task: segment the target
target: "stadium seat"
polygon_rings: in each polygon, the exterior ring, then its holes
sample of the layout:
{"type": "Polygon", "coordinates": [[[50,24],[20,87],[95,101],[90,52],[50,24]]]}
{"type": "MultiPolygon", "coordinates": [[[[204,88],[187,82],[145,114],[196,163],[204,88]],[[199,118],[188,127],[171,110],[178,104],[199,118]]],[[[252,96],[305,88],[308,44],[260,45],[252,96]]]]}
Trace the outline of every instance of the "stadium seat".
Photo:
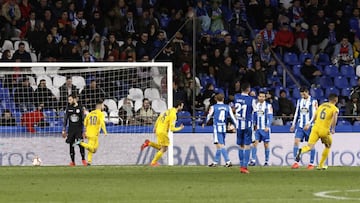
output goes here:
{"type": "Polygon", "coordinates": [[[355,72],[354,67],[353,67],[349,65],[344,65],[340,67],[340,71],[343,76],[346,77],[350,78],[354,76],[355,76],[355,72]]]}
{"type": "MultiPolygon", "coordinates": [[[[120,109],[123,106],[123,102],[124,102],[125,98],[123,98],[118,101],[118,109],[120,109]]],[[[134,105],[133,102],[131,102],[131,106],[134,107],[134,105]]],[[[131,100],[130,100],[131,101],[131,100]]]]}
{"type": "Polygon", "coordinates": [[[356,121],[352,124],[355,126],[360,126],[360,121],[356,121]]]}
{"type": "Polygon", "coordinates": [[[139,88],[131,88],[130,87],[129,92],[128,98],[134,101],[137,100],[142,100],[144,98],[143,91],[139,88]]]}
{"type": "Polygon", "coordinates": [[[136,112],[141,108],[143,103],[142,100],[143,99],[137,99],[136,101],[135,99],[134,106],[134,111],[136,112]]]}
{"type": "Polygon", "coordinates": [[[30,85],[35,91],[37,88],[36,82],[34,77],[30,76],[26,76],[29,80],[30,85]]]}
{"type": "Polygon", "coordinates": [[[292,69],[294,76],[301,76],[302,75],[301,72],[302,65],[294,65],[292,68],[292,69]]]}
{"type": "Polygon", "coordinates": [[[48,87],[53,94],[56,98],[59,102],[60,96],[60,92],[59,88],[58,88],[51,86],[52,87],[48,87]]]}
{"type": "Polygon", "coordinates": [[[357,86],[358,80],[358,76],[354,76],[350,78],[349,81],[351,87],[357,86]]]}
{"type": "Polygon", "coordinates": [[[20,41],[21,42],[23,42],[25,46],[25,51],[30,52],[31,52],[31,51],[28,41],[24,41],[18,40],[14,42],[14,48],[17,49],[18,49],[20,41]]]}
{"type": "Polygon", "coordinates": [[[53,110],[48,109],[44,109],[43,111],[44,117],[45,115],[45,120],[49,122],[51,121],[55,121],[58,120],[58,116],[57,116],[55,111],[53,110]]]}
{"type": "Polygon", "coordinates": [[[45,75],[46,74],[45,69],[45,67],[32,67],[31,70],[31,72],[35,74],[36,76],[39,75],[45,75]]]}
{"type": "Polygon", "coordinates": [[[57,88],[61,87],[66,81],[66,77],[64,76],[59,75],[55,75],[53,78],[53,86],[57,88]]]}
{"type": "Polygon", "coordinates": [[[312,54],[307,52],[305,53],[301,52],[303,53],[300,53],[299,58],[300,63],[304,63],[304,62],[306,58],[311,58],[309,59],[313,60],[313,55],[312,54]]]}
{"type": "Polygon", "coordinates": [[[340,89],[343,88],[349,87],[348,79],[346,77],[340,76],[338,76],[334,78],[334,83],[335,87],[340,88],[340,89]]]}
{"type": "Polygon", "coordinates": [[[299,61],[298,57],[296,53],[288,52],[284,54],[284,58],[283,59],[285,63],[285,64],[292,65],[292,66],[295,65],[302,64],[299,61]]]}
{"type": "Polygon", "coordinates": [[[76,86],[77,88],[78,90],[79,88],[79,92],[81,92],[82,88],[83,90],[86,85],[86,82],[84,78],[81,76],[72,76],[72,84],[76,86]]]}
{"type": "Polygon", "coordinates": [[[161,80],[165,77],[161,75],[157,75],[159,76],[153,76],[153,81],[156,85],[157,87],[161,88],[161,80]]]}
{"type": "Polygon", "coordinates": [[[10,99],[10,92],[8,88],[0,88],[0,100],[6,99],[10,99]]]}
{"type": "Polygon", "coordinates": [[[45,79],[44,80],[46,81],[46,85],[48,88],[53,86],[52,80],[49,76],[45,75],[37,75],[36,82],[37,85],[39,85],[41,80],[45,79]]]}
{"type": "Polygon", "coordinates": [[[310,88],[310,95],[316,99],[320,99],[320,98],[324,97],[324,93],[322,89],[320,88],[310,88]]]}
{"type": "Polygon", "coordinates": [[[146,88],[144,91],[144,98],[148,98],[151,101],[155,99],[160,99],[161,97],[160,98],[160,93],[158,89],[156,88],[146,88]]]}
{"type": "Polygon", "coordinates": [[[292,97],[296,99],[299,99],[301,97],[300,93],[300,89],[295,87],[295,88],[292,89],[292,97]]]}
{"type": "Polygon", "coordinates": [[[348,87],[341,89],[341,96],[349,98],[347,97],[350,97],[350,95],[352,88],[348,87]]]}
{"type": "Polygon", "coordinates": [[[165,101],[161,99],[156,99],[152,101],[152,106],[153,110],[157,113],[161,113],[167,110],[167,105],[165,101]]]}
{"type": "Polygon", "coordinates": [[[111,99],[105,99],[104,101],[104,105],[106,105],[108,109],[109,112],[113,111],[118,110],[118,108],[115,100],[111,99]]]}
{"type": "Polygon", "coordinates": [[[191,115],[190,112],[186,111],[181,111],[177,113],[177,120],[178,118],[177,123],[178,125],[183,124],[187,126],[191,125],[192,123],[191,115]]]}
{"type": "Polygon", "coordinates": [[[288,97],[290,96],[289,91],[287,88],[280,87],[276,87],[275,90],[275,95],[276,97],[280,97],[280,92],[281,90],[285,90],[288,97]]]}
{"type": "Polygon", "coordinates": [[[325,75],[332,77],[335,77],[339,75],[339,71],[337,66],[333,65],[327,65],[326,67],[325,65],[324,71],[325,75]]]}
{"type": "Polygon", "coordinates": [[[120,124],[119,123],[119,121],[118,110],[113,110],[115,111],[110,111],[109,115],[109,119],[108,121],[116,125],[120,124]]]}
{"type": "Polygon", "coordinates": [[[325,97],[328,98],[329,94],[333,93],[337,95],[339,95],[340,92],[339,89],[338,89],[335,87],[328,87],[330,88],[326,88],[325,91],[325,97]]]}
{"type": "Polygon", "coordinates": [[[206,119],[205,116],[205,112],[203,111],[197,111],[195,112],[195,116],[196,120],[195,121],[197,125],[201,125],[205,120],[206,119]]]}
{"type": "Polygon", "coordinates": [[[8,50],[14,50],[14,46],[12,42],[13,41],[7,40],[5,40],[2,46],[2,49],[3,51],[8,50]]]}
{"type": "Polygon", "coordinates": [[[37,57],[35,53],[30,53],[31,58],[32,62],[37,62],[38,61],[37,57]]]}
{"type": "Polygon", "coordinates": [[[320,65],[325,66],[331,64],[331,62],[328,54],[324,53],[319,53],[319,57],[317,61],[317,64],[320,65]]]}
{"type": "Polygon", "coordinates": [[[334,86],[332,78],[328,76],[324,76],[320,77],[320,86],[324,88],[332,87],[334,86]]]}
{"type": "Polygon", "coordinates": [[[22,116],[21,112],[17,111],[13,111],[15,112],[12,112],[12,114],[15,119],[16,123],[20,124],[21,122],[21,114],[22,116]]]}
{"type": "Polygon", "coordinates": [[[351,124],[349,121],[345,120],[338,120],[337,125],[338,126],[350,126],[351,124]]]}

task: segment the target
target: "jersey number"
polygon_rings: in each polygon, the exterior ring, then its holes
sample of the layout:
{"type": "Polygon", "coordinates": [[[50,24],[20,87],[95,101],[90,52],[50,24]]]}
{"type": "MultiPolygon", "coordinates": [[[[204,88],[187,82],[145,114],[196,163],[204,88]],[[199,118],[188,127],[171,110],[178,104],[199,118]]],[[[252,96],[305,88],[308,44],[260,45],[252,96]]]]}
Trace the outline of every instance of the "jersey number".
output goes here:
{"type": "Polygon", "coordinates": [[[325,113],[326,108],[324,108],[320,113],[320,119],[324,120],[326,116],[326,111],[325,113]]]}
{"type": "Polygon", "coordinates": [[[96,125],[97,123],[97,116],[90,116],[89,121],[90,119],[90,125],[96,125]]]}
{"type": "Polygon", "coordinates": [[[224,122],[225,120],[225,111],[223,110],[221,110],[219,114],[218,119],[219,121],[224,122]]]}
{"type": "Polygon", "coordinates": [[[235,109],[236,115],[238,119],[240,118],[244,119],[246,116],[246,112],[247,106],[246,104],[242,105],[238,103],[235,104],[235,109]]]}

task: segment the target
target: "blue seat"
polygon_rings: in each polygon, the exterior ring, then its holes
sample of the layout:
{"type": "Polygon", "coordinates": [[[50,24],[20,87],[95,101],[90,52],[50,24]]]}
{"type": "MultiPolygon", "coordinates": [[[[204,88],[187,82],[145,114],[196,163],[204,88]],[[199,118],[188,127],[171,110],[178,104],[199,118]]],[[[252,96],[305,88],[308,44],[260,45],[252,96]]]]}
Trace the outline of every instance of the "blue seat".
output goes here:
{"type": "Polygon", "coordinates": [[[358,78],[358,77],[354,75],[355,76],[352,76],[349,80],[350,86],[353,86],[351,87],[357,86],[358,78]]]}
{"type": "Polygon", "coordinates": [[[300,89],[298,88],[293,88],[292,91],[292,97],[295,99],[299,99],[301,97],[300,93],[300,89]]]}
{"type": "Polygon", "coordinates": [[[325,75],[332,77],[335,77],[339,75],[340,74],[337,66],[331,65],[327,65],[327,67],[326,65],[324,69],[325,75]]]}
{"type": "Polygon", "coordinates": [[[346,97],[350,97],[351,89],[353,88],[347,87],[342,89],[341,90],[341,96],[346,97]]]}
{"type": "Polygon", "coordinates": [[[302,75],[301,72],[302,65],[294,65],[292,68],[292,69],[294,76],[301,76],[302,75]]]}
{"type": "Polygon", "coordinates": [[[324,88],[332,87],[334,86],[332,78],[328,76],[322,76],[320,79],[320,86],[324,88]]]}
{"type": "Polygon", "coordinates": [[[201,125],[205,120],[206,119],[205,116],[205,112],[203,111],[196,111],[195,114],[195,121],[197,125],[201,125]]]}
{"type": "Polygon", "coordinates": [[[317,100],[319,100],[319,104],[321,104],[325,102],[328,102],[328,99],[324,97],[321,98],[317,100]]]}
{"type": "Polygon", "coordinates": [[[7,109],[11,111],[12,112],[16,111],[16,106],[14,101],[9,98],[5,98],[3,99],[2,99],[1,103],[2,109],[7,109]]]}
{"type": "Polygon", "coordinates": [[[308,58],[313,59],[313,55],[310,53],[300,53],[299,58],[300,63],[303,63],[307,57],[308,58]]]}
{"type": "Polygon", "coordinates": [[[324,53],[320,53],[319,56],[317,63],[319,65],[325,66],[331,64],[330,58],[328,54],[324,53]]]}
{"type": "Polygon", "coordinates": [[[287,88],[281,87],[276,87],[275,90],[275,96],[280,97],[280,91],[285,90],[288,97],[290,96],[289,91],[287,88]]]}
{"type": "Polygon", "coordinates": [[[310,95],[316,99],[320,99],[320,98],[324,97],[324,93],[322,88],[310,88],[310,95]]]}
{"type": "Polygon", "coordinates": [[[343,65],[340,67],[340,71],[343,76],[350,78],[354,76],[355,76],[355,72],[354,67],[353,67],[349,65],[343,65]]]}
{"type": "Polygon", "coordinates": [[[337,122],[337,126],[348,126],[352,124],[348,121],[346,120],[340,120],[337,122]]]}
{"type": "Polygon", "coordinates": [[[44,117],[45,115],[45,120],[50,121],[54,121],[58,120],[58,116],[57,116],[55,111],[53,110],[46,109],[43,111],[44,117]]]}
{"type": "Polygon", "coordinates": [[[17,123],[21,123],[21,114],[22,116],[21,112],[17,111],[13,111],[15,112],[12,112],[13,117],[14,117],[17,123]]]}
{"type": "Polygon", "coordinates": [[[0,100],[6,99],[10,99],[10,93],[8,88],[0,88],[0,100]]]}
{"type": "Polygon", "coordinates": [[[349,87],[349,83],[347,78],[343,76],[338,76],[334,78],[334,83],[335,87],[342,89],[343,88],[349,87]]]}
{"type": "Polygon", "coordinates": [[[178,118],[177,122],[178,126],[179,124],[183,124],[188,126],[192,124],[192,121],[190,112],[186,111],[181,111],[177,113],[177,118],[178,118]]]}
{"type": "Polygon", "coordinates": [[[299,61],[298,57],[296,53],[288,52],[284,54],[284,59],[283,59],[286,64],[294,66],[292,65],[295,65],[302,64],[299,61]]]}
{"type": "Polygon", "coordinates": [[[328,98],[329,94],[333,93],[334,94],[339,95],[340,93],[339,89],[338,89],[335,87],[328,87],[330,88],[326,88],[325,91],[325,97],[328,98]]]}

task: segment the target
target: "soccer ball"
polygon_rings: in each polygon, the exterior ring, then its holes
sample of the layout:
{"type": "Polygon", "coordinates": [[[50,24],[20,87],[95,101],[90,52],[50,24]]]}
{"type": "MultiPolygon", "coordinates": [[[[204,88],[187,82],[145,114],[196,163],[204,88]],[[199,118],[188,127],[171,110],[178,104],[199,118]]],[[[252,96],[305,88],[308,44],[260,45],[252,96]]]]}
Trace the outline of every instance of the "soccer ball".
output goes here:
{"type": "Polygon", "coordinates": [[[42,163],[41,159],[37,156],[35,156],[32,163],[33,166],[40,166],[42,163]]]}

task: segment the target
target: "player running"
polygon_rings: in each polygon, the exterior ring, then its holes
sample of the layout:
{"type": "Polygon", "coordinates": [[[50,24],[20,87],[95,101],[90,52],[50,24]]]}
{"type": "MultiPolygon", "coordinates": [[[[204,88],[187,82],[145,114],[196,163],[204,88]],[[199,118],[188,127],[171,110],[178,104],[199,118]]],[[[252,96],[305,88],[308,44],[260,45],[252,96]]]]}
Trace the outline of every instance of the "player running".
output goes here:
{"type": "Polygon", "coordinates": [[[93,154],[97,151],[99,145],[98,138],[101,129],[106,137],[107,133],[105,122],[105,118],[103,113],[104,105],[102,100],[101,100],[96,103],[96,109],[90,112],[85,118],[84,124],[85,128],[85,133],[87,140],[88,138],[88,143],[83,142],[82,140],[79,140],[73,144],[76,145],[84,146],[83,147],[88,150],[88,155],[87,159],[88,163],[87,165],[90,166],[92,163],[92,158],[93,154]]]}
{"type": "Polygon", "coordinates": [[[232,112],[232,110],[229,105],[224,104],[224,95],[222,94],[217,94],[215,97],[217,103],[210,107],[205,123],[203,126],[207,123],[208,123],[212,116],[213,116],[213,142],[215,145],[217,150],[215,155],[214,162],[209,165],[209,167],[216,167],[219,163],[220,158],[222,153],[226,163],[224,167],[229,167],[233,166],[229,158],[228,153],[225,147],[225,142],[227,123],[229,117],[235,126],[237,126],[237,123],[234,115],[232,112]]]}
{"type": "MultiPolygon", "coordinates": [[[[309,137],[315,116],[315,112],[318,107],[318,103],[316,99],[312,98],[309,94],[309,90],[305,87],[301,87],[300,92],[301,98],[297,101],[295,114],[294,119],[290,128],[290,132],[294,132],[295,126],[296,124],[295,137],[293,151],[294,159],[298,151],[300,142],[304,140],[307,142],[309,139],[309,137]]],[[[312,148],[310,155],[310,162],[306,169],[310,170],[314,169],[315,148],[312,148]]],[[[295,169],[299,168],[299,164],[296,160],[290,168],[295,169]]]]}
{"type": "Polygon", "coordinates": [[[321,139],[322,143],[325,145],[319,165],[317,169],[321,170],[325,170],[328,168],[324,164],[328,156],[332,142],[331,134],[334,134],[337,121],[337,118],[339,111],[336,105],[338,101],[338,96],[335,94],[330,94],[328,98],[329,102],[321,104],[315,114],[314,126],[312,128],[309,139],[308,144],[299,149],[295,159],[298,163],[300,160],[300,155],[307,152],[311,150],[319,139],[321,139]]]}
{"type": "Polygon", "coordinates": [[[170,143],[169,142],[169,138],[168,134],[169,130],[173,132],[179,131],[183,129],[185,125],[181,124],[179,127],[175,127],[175,125],[177,118],[177,112],[181,111],[183,109],[184,103],[181,101],[175,101],[174,106],[175,107],[171,108],[164,112],[159,115],[154,126],[154,130],[153,130],[156,135],[157,139],[157,143],[153,142],[149,141],[151,140],[146,139],[144,143],[142,144],[141,149],[142,150],[147,147],[150,146],[158,150],[150,165],[154,167],[159,166],[158,161],[163,155],[167,150],[170,143]]]}
{"type": "Polygon", "coordinates": [[[270,137],[270,129],[273,117],[273,112],[272,105],[269,103],[265,101],[265,94],[264,92],[260,92],[258,96],[258,102],[256,105],[254,116],[254,128],[256,129],[255,134],[255,140],[251,149],[252,153],[252,160],[249,164],[250,166],[254,166],[256,162],[257,152],[257,145],[262,141],[264,142],[265,154],[265,161],[264,166],[269,166],[269,157],[270,151],[269,147],[270,137]]]}

